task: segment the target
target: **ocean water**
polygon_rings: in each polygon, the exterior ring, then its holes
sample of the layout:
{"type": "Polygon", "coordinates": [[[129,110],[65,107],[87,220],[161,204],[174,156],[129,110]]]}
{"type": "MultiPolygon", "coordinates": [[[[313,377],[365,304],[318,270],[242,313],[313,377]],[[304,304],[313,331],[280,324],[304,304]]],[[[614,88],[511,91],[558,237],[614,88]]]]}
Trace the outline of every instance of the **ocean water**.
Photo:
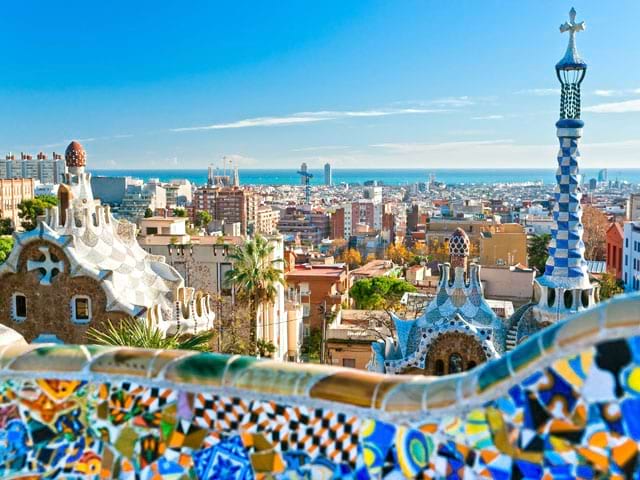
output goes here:
{"type": "MultiPolygon", "coordinates": [[[[551,184],[555,183],[555,169],[333,169],[332,175],[334,185],[343,183],[354,184],[362,184],[366,181],[373,180],[381,182],[386,185],[405,185],[428,180],[430,174],[434,174],[436,181],[450,185],[540,182],[551,184]]],[[[199,186],[207,183],[207,169],[198,170],[106,169],[92,171],[93,175],[116,176],[129,176],[145,180],[152,178],[158,178],[162,181],[185,178],[199,186]]],[[[295,169],[240,169],[239,173],[241,185],[300,185],[300,179],[295,169]]],[[[608,179],[623,181],[636,184],[640,184],[640,168],[638,169],[608,169],[608,179]]],[[[322,185],[324,181],[324,171],[312,169],[308,171],[313,174],[311,185],[322,185]]],[[[598,176],[599,169],[583,169],[581,172],[585,181],[598,176]]]]}

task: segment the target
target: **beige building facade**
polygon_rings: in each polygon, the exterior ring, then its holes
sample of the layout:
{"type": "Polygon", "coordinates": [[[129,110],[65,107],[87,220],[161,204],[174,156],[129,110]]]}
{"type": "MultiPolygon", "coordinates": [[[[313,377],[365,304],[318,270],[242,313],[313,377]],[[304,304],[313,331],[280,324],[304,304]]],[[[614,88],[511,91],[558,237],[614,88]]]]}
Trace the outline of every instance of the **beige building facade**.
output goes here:
{"type": "Polygon", "coordinates": [[[20,227],[20,220],[18,214],[18,206],[22,201],[34,198],[35,182],[33,178],[22,178],[4,179],[0,178],[0,218],[6,218],[10,219],[15,229],[20,227]]]}
{"type": "Polygon", "coordinates": [[[506,266],[519,265],[526,266],[528,262],[527,251],[527,235],[522,225],[514,223],[507,224],[492,224],[484,227],[479,237],[480,255],[479,264],[485,266],[506,266]]]}

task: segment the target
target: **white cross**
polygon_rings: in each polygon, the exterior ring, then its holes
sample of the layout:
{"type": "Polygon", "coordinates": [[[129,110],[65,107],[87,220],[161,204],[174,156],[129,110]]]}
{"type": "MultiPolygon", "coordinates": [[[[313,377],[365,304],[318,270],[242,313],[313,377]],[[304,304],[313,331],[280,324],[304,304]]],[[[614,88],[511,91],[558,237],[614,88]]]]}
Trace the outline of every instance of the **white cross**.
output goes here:
{"type": "Polygon", "coordinates": [[[55,270],[62,273],[64,270],[64,261],[58,261],[56,262],[52,260],[48,246],[39,247],[40,252],[45,256],[44,260],[34,261],[36,260],[27,260],[27,271],[40,270],[44,270],[44,273],[40,280],[41,285],[49,286],[55,270]]]}
{"type": "Polygon", "coordinates": [[[569,22],[566,22],[560,26],[560,32],[563,33],[569,30],[572,40],[574,37],[576,32],[584,31],[586,27],[584,21],[577,23],[575,21],[576,15],[576,11],[573,7],[569,13],[569,22]]]}

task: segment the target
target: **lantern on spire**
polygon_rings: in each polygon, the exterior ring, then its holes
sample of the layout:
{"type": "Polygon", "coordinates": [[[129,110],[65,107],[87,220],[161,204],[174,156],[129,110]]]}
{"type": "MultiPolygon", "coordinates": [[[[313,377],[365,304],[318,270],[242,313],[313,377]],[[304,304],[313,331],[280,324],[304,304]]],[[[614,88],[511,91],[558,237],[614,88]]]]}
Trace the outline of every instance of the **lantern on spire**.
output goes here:
{"type": "Polygon", "coordinates": [[[573,7],[569,13],[569,21],[560,26],[560,33],[569,32],[569,41],[565,55],[556,65],[556,73],[561,85],[561,94],[560,119],[579,119],[581,102],[580,97],[580,85],[583,80],[586,73],[587,65],[580,56],[577,50],[575,39],[575,33],[585,30],[585,22],[575,22],[576,12],[573,7]]]}

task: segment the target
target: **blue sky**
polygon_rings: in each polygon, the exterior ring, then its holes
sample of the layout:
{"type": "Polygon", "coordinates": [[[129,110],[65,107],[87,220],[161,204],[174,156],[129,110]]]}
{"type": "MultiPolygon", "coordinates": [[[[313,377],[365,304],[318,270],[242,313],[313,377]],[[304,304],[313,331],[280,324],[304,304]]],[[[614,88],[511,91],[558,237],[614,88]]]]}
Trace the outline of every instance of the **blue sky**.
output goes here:
{"type": "Polygon", "coordinates": [[[584,167],[640,167],[640,31],[633,23],[640,15],[640,2],[633,0],[611,2],[599,0],[567,2],[558,0],[502,1],[304,1],[125,1],[93,2],[70,0],[61,2],[21,0],[3,5],[3,40],[0,44],[0,148],[8,152],[61,151],[71,138],[83,141],[93,168],[203,168],[225,156],[236,159],[240,168],[296,168],[303,160],[315,169],[328,160],[337,168],[400,167],[448,168],[555,167],[556,142],[555,131],[559,101],[554,66],[564,53],[568,39],[557,30],[573,4],[588,28],[578,35],[578,48],[590,66],[583,87],[584,134],[582,152],[584,167]]]}

